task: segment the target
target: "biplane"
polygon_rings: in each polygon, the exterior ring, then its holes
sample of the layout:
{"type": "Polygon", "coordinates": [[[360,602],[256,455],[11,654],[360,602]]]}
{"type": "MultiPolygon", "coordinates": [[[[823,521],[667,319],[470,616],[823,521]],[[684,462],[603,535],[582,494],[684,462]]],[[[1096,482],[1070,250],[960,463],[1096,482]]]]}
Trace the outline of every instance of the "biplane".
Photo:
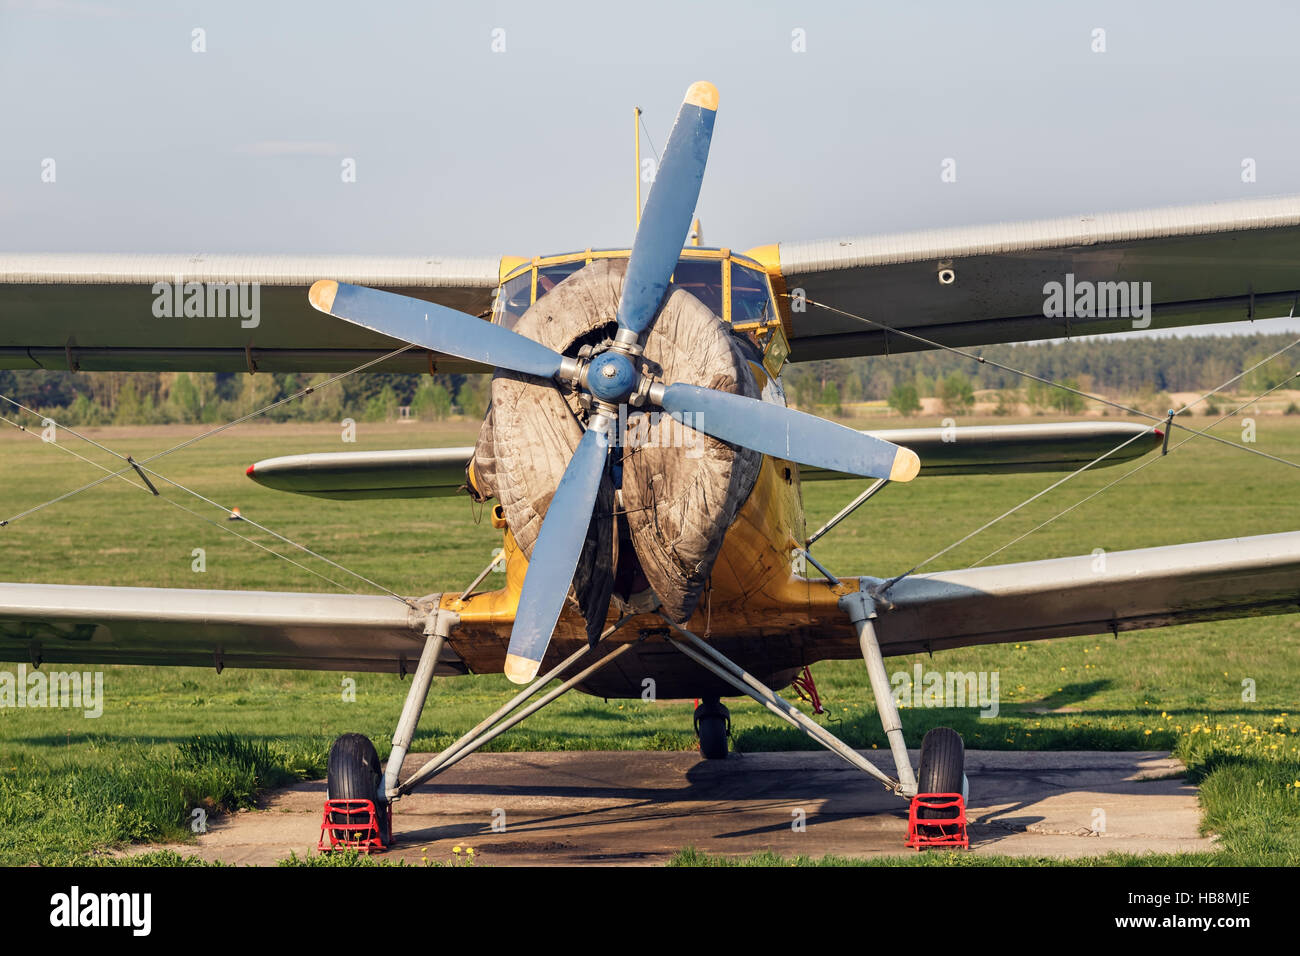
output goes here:
{"type": "Polygon", "coordinates": [[[1063,281],[1151,289],[1142,326],[1163,328],[1282,315],[1300,296],[1300,197],[765,246],[746,252],[687,244],[714,128],[719,94],[709,83],[690,86],[669,138],[631,246],[526,258],[0,255],[0,368],[88,370],[494,372],[490,407],[474,447],[295,455],[252,463],[249,479],[288,492],[332,498],[469,496],[491,506],[505,565],[505,586],[411,597],[0,583],[0,658],[13,661],[383,671],[412,676],[385,767],[369,739],[351,733],[336,740],[329,764],[329,797],[373,801],[390,840],[393,802],[571,689],[603,698],[641,697],[649,681],[659,699],[699,699],[694,720],[704,758],[726,757],[730,719],[722,699],[746,694],[900,796],[964,792],[963,741],[953,730],[930,731],[912,768],[883,658],[917,651],[1123,631],[1296,610],[1300,591],[1300,531],[1112,553],[1100,573],[1091,555],[883,577],[822,567],[811,543],[883,488],[930,475],[1101,468],[1157,451],[1177,420],[962,427],[957,442],[933,428],[859,432],[789,407],[780,382],[786,363],[1126,331],[1132,316],[1085,309],[1044,310],[1044,288],[1063,281]],[[818,660],[862,658],[893,757],[894,773],[882,770],[778,693],[818,660]],[[524,688],[415,773],[400,774],[434,678],[499,672],[524,688]],[[870,483],[827,527],[809,535],[801,503],[802,482],[851,479],[870,483]],[[261,316],[252,321],[211,309],[245,286],[258,289],[261,316]],[[150,305],[173,290],[179,313],[162,317],[150,305]]]}

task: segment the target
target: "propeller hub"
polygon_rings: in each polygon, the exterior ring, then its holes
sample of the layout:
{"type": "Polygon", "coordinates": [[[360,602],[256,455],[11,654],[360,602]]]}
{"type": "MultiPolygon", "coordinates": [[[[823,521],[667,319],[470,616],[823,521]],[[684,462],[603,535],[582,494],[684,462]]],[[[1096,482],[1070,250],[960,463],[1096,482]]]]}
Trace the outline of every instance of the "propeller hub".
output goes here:
{"type": "Polygon", "coordinates": [[[619,351],[607,351],[593,359],[588,367],[587,380],[587,387],[594,397],[604,402],[615,404],[625,401],[635,390],[640,378],[631,360],[619,351]]]}

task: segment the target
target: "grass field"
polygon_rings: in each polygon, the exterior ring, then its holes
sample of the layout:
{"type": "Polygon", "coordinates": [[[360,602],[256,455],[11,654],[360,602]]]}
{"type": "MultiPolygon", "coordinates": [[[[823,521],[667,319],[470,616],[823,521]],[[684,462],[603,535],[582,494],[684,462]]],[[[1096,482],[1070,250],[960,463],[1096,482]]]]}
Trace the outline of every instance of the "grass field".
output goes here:
{"type": "MultiPolygon", "coordinates": [[[[98,720],[68,710],[0,709],[0,864],[69,862],[128,841],[185,838],[192,809],[227,810],[252,804],[258,791],[293,779],[322,776],[328,744],[342,731],[366,732],[385,754],[406,685],[390,675],[115,667],[104,669],[106,707],[98,720]],[[356,678],[356,702],[344,701],[342,679],[356,678]]],[[[1290,615],[1121,635],[961,650],[889,661],[889,669],[998,670],[1002,703],[997,719],[979,720],[976,710],[924,709],[903,712],[911,746],[933,725],[954,726],[974,749],[1173,749],[1187,760],[1201,786],[1207,826],[1222,835],[1223,850],[1203,862],[1300,863],[1300,616],[1290,615]],[[1243,680],[1254,681],[1256,698],[1243,702],[1243,680]]],[[[244,478],[244,466],[260,458],[296,452],[472,444],[478,424],[461,420],[435,425],[359,425],[355,445],[343,445],[336,425],[244,425],[155,462],[155,470],[402,594],[421,594],[465,586],[487,562],[499,538],[466,499],[332,503],[264,490],[244,478]]],[[[287,590],[374,590],[319,561],[294,556],[334,584],[233,536],[232,529],[283,552],[288,549],[172,486],[160,485],[161,496],[207,518],[206,522],[142,491],[133,477],[131,485],[117,479],[0,527],[0,581],[287,590]],[[196,547],[206,552],[206,572],[192,570],[196,547]]],[[[1300,529],[1300,497],[1292,468],[1197,438],[988,561],[996,563],[1300,529]]],[[[838,573],[888,575],[904,570],[1060,477],[1041,475],[928,479],[889,489],[816,546],[818,558],[838,573]]],[[[690,702],[608,702],[570,694],[494,743],[495,749],[691,749],[690,702]]],[[[0,436],[0,521],[103,474],[59,449],[5,426],[0,436]]],[[[422,750],[448,743],[503,700],[508,684],[500,675],[437,681],[415,743],[422,750]]],[[[1123,465],[1083,475],[935,562],[933,570],[968,566],[1134,467],[1123,465]]],[[[884,745],[861,664],[835,661],[812,669],[829,711],[822,719],[855,746],[884,745]]],[[[805,749],[815,746],[749,702],[731,703],[739,750],[805,749]]],[[[199,432],[199,426],[94,429],[89,436],[140,460],[199,432]]],[[[1256,449],[1300,461],[1300,419],[1278,416],[1258,418],[1256,449]]],[[[860,490],[854,482],[806,485],[810,529],[860,490]]],[[[59,445],[106,465],[117,460],[63,433],[59,445]]],[[[1240,442],[1241,423],[1228,421],[1215,432],[1240,442]]],[[[716,863],[686,851],[680,863],[716,863]]]]}

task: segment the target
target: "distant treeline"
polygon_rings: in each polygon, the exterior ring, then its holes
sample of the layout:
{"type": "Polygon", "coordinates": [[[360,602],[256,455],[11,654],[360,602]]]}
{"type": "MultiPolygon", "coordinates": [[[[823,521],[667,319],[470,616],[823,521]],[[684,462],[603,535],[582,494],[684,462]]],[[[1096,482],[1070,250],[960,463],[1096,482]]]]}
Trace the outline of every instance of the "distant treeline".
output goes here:
{"type": "MultiPolygon", "coordinates": [[[[0,394],[71,425],[227,421],[268,405],[326,377],[281,373],[69,372],[33,370],[0,370],[0,394]]],[[[992,346],[968,350],[1006,366],[1109,396],[1211,390],[1295,339],[1287,335],[1240,335],[1106,340],[1082,338],[1073,341],[992,346]]],[[[1015,390],[1032,405],[1049,398],[1017,375],[942,350],[894,355],[792,364],[783,372],[787,393],[794,404],[806,408],[838,408],[843,404],[885,399],[904,412],[912,397],[938,396],[957,409],[971,404],[976,390],[1015,390]]],[[[394,419],[404,405],[419,419],[439,419],[458,413],[479,417],[487,407],[490,377],[486,375],[406,375],[386,373],[360,373],[268,412],[268,420],[335,421],[345,417],[374,421],[394,419]]],[[[1300,369],[1300,348],[1278,357],[1228,390],[1256,394],[1285,380],[1300,369]]],[[[1059,410],[1076,411],[1068,401],[1059,410]]]]}
{"type": "MultiPolygon", "coordinates": [[[[1134,339],[1076,339],[1071,341],[990,346],[966,349],[989,360],[1057,382],[1070,382],[1080,389],[1110,396],[1211,390],[1298,337],[1282,335],[1192,336],[1134,339]]],[[[931,351],[790,365],[784,376],[787,393],[802,407],[887,399],[900,388],[914,387],[919,396],[939,396],[966,381],[973,390],[1028,390],[1029,382],[1022,377],[947,351],[931,351]]],[[[1229,388],[1228,392],[1261,392],[1300,370],[1299,345],[1229,388]]]]}
{"type": "MultiPolygon", "coordinates": [[[[202,423],[222,423],[275,403],[331,376],[284,373],[69,372],[62,371],[0,370],[0,394],[68,425],[202,423]]],[[[271,421],[337,421],[347,416],[371,422],[396,419],[399,407],[410,406],[413,415],[424,420],[441,419],[460,412],[477,417],[485,411],[489,396],[489,375],[414,375],[383,373],[359,373],[270,410],[265,417],[271,421]]],[[[0,400],[0,413],[12,418],[13,406],[0,400]]]]}

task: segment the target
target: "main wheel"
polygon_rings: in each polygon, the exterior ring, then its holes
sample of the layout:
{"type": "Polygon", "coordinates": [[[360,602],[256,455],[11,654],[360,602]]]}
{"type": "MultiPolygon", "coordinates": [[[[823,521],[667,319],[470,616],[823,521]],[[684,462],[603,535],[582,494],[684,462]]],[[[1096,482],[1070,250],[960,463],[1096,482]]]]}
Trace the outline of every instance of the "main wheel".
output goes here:
{"type": "MultiPolygon", "coordinates": [[[[918,776],[918,788],[920,793],[953,793],[966,794],[964,771],[964,745],[961,735],[949,728],[935,728],[926,734],[922,743],[918,776]]],[[[923,809],[918,810],[918,819],[942,819],[956,816],[956,809],[941,811],[923,809]]]]}
{"type": "Polygon", "coordinates": [[[728,750],[728,742],[730,735],[730,712],[721,702],[719,698],[704,698],[694,713],[694,726],[699,742],[699,748],[703,757],[710,760],[727,758],[728,750]]]}
{"type": "MultiPolygon", "coordinates": [[[[365,799],[374,801],[377,821],[383,843],[387,847],[391,842],[391,804],[381,798],[379,793],[382,777],[382,767],[374,744],[365,735],[353,733],[343,735],[334,742],[328,758],[327,791],[329,799],[365,799]]],[[[331,823],[364,823],[367,819],[366,811],[362,810],[354,813],[331,813],[331,823]]],[[[336,839],[353,838],[361,831],[335,830],[336,839]]]]}

